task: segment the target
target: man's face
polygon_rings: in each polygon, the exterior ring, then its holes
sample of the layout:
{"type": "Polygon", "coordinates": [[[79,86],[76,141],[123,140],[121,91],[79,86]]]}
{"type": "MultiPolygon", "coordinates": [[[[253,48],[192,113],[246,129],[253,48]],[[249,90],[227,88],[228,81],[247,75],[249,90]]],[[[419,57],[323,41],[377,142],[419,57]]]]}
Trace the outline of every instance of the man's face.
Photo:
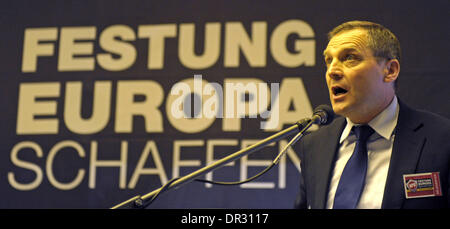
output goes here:
{"type": "Polygon", "coordinates": [[[366,31],[358,29],[339,33],[332,38],[324,52],[324,56],[327,67],[326,80],[333,109],[335,113],[349,118],[354,122],[364,121],[357,117],[374,116],[373,112],[377,112],[385,102],[387,85],[383,80],[384,76],[383,71],[384,61],[379,64],[367,44],[366,31]]]}

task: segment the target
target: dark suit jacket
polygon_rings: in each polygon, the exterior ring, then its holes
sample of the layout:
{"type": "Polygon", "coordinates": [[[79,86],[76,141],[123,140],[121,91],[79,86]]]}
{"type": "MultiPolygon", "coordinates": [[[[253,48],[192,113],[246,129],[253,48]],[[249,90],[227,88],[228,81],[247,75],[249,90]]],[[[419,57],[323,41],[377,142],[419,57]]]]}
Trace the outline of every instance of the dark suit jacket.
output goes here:
{"type": "MultiPolygon", "coordinates": [[[[450,120],[428,112],[411,109],[399,100],[400,109],[397,125],[395,129],[395,137],[382,204],[382,208],[390,209],[409,208],[450,208],[449,188],[450,178],[449,174],[450,156],[450,120]],[[439,197],[430,197],[406,199],[405,195],[403,178],[404,174],[426,173],[424,172],[440,172],[441,189],[443,195],[439,197]]],[[[339,145],[339,139],[346,122],[345,118],[339,117],[327,126],[323,126],[318,130],[307,135],[301,140],[296,148],[299,152],[301,161],[300,190],[295,204],[295,208],[305,208],[322,209],[326,207],[330,181],[339,145]]]]}

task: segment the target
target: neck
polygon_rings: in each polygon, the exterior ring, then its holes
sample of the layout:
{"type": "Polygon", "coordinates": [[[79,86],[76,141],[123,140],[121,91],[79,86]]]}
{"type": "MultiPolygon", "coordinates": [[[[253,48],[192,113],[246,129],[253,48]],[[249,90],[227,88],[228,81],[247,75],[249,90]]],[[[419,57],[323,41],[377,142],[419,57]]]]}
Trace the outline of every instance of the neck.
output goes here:
{"type": "Polygon", "coordinates": [[[353,123],[358,124],[367,124],[372,120],[384,110],[387,108],[392,101],[394,97],[394,94],[390,95],[392,96],[388,96],[377,106],[369,106],[365,109],[359,109],[358,112],[351,112],[353,113],[347,116],[353,123]]]}

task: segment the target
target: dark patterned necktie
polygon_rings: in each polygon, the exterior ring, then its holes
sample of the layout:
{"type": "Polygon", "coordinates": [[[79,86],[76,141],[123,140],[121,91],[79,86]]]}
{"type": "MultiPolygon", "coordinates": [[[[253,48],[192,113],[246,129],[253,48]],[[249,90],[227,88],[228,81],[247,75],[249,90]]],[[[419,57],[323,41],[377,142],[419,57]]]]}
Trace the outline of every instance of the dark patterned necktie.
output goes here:
{"type": "Polygon", "coordinates": [[[345,167],[342,174],[336,191],[333,208],[336,209],[352,209],[356,208],[360,198],[363,189],[364,189],[366,173],[367,173],[368,160],[367,145],[367,140],[374,131],[369,125],[363,125],[354,127],[354,131],[357,138],[356,146],[352,155],[345,167]]]}

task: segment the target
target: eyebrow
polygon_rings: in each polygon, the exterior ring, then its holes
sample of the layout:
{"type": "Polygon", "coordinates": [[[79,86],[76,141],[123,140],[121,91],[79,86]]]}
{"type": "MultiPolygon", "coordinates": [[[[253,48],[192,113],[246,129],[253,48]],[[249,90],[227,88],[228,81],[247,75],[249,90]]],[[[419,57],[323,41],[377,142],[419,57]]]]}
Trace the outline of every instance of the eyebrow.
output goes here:
{"type": "MultiPolygon", "coordinates": [[[[337,50],[340,52],[345,52],[358,51],[358,50],[354,48],[348,47],[349,48],[344,48],[341,50],[337,50]]],[[[327,57],[328,51],[326,48],[323,52],[323,56],[325,57],[326,55],[327,57]]]]}

